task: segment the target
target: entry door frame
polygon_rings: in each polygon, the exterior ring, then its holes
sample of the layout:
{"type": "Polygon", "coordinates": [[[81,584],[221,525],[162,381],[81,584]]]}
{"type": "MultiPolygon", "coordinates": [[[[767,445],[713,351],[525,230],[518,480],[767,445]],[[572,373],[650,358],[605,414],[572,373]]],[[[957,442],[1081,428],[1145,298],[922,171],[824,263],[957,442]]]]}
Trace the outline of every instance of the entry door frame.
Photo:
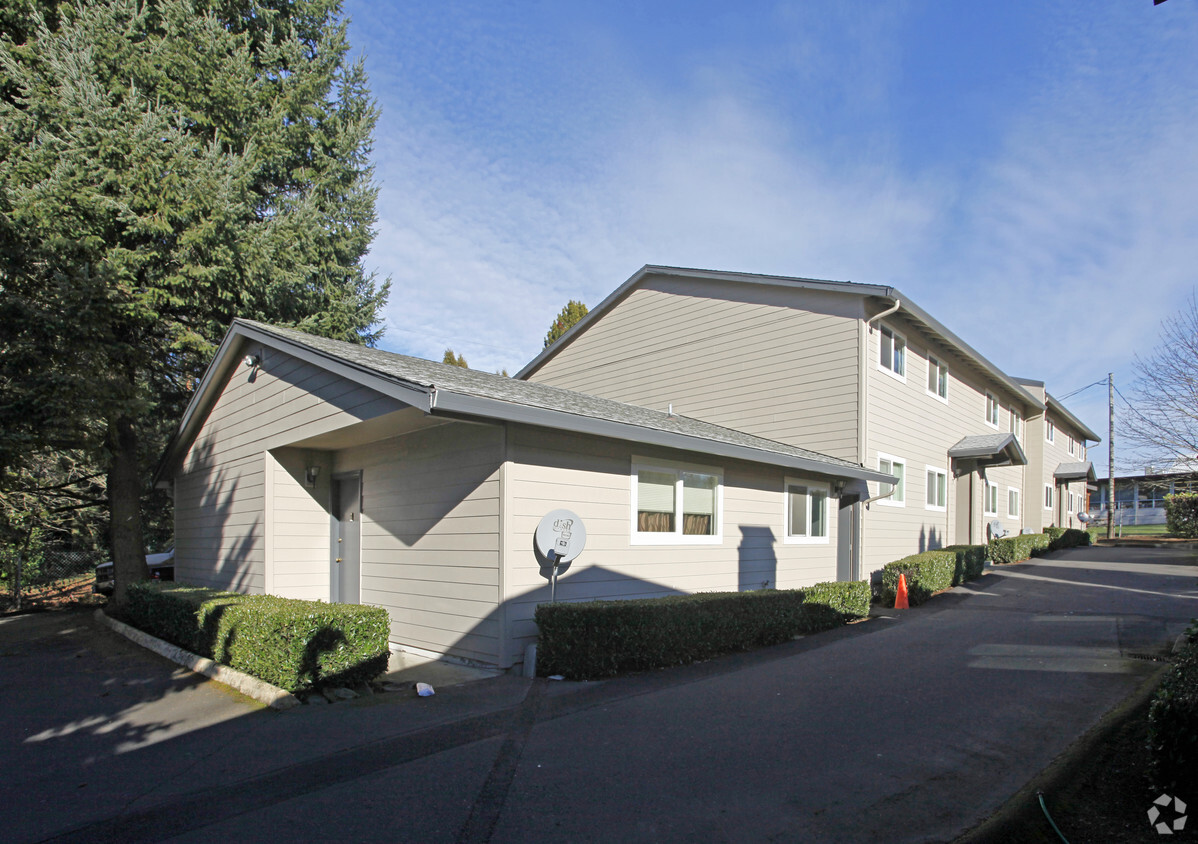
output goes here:
{"type": "Polygon", "coordinates": [[[330,603],[359,603],[361,599],[361,568],[362,474],[361,470],[333,474],[331,478],[330,501],[330,555],[329,559],[330,573],[330,603]],[[356,587],[353,595],[343,594],[341,565],[348,555],[357,569],[356,587]],[[355,499],[351,504],[353,516],[352,522],[356,527],[343,537],[341,528],[344,509],[343,495],[347,490],[355,499]],[[352,545],[347,545],[343,540],[347,539],[352,545]]]}

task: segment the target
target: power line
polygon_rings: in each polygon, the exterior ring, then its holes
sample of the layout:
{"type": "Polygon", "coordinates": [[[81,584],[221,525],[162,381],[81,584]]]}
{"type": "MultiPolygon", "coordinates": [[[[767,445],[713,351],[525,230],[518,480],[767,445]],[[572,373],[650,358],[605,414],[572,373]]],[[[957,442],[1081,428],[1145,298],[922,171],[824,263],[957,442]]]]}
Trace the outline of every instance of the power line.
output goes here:
{"type": "Polygon", "coordinates": [[[1096,386],[1107,384],[1107,379],[1105,378],[1077,389],[1059,398],[1060,402],[1072,397],[1086,390],[1096,386]]]}

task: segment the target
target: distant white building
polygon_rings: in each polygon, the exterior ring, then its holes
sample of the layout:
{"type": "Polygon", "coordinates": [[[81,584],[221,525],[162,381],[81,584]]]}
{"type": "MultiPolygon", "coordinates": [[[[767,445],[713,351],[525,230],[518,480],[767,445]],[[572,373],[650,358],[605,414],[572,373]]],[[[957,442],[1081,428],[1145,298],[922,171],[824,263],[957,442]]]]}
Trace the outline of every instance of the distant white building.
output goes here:
{"type": "MultiPolygon", "coordinates": [[[[1115,476],[1115,523],[1125,525],[1141,525],[1164,524],[1166,520],[1164,497],[1175,492],[1198,492],[1198,454],[1179,458],[1164,466],[1148,465],[1142,474],[1115,476]]],[[[1088,512],[1093,518],[1105,520],[1108,500],[1107,495],[1108,479],[1098,479],[1091,489],[1088,512]]]]}

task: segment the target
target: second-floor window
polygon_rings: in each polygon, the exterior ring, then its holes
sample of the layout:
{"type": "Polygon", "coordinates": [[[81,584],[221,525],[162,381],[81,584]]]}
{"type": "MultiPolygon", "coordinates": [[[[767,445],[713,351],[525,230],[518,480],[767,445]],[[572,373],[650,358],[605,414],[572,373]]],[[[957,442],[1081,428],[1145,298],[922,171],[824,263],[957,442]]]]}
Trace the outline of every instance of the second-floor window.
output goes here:
{"type": "Polygon", "coordinates": [[[994,395],[988,392],[986,395],[986,400],[985,421],[990,425],[997,428],[999,424],[999,401],[994,395]]]}
{"type": "Polygon", "coordinates": [[[1023,431],[1024,421],[1021,415],[1013,408],[1010,410],[1010,431],[1022,444],[1024,429],[1023,431]]]}
{"type": "Polygon", "coordinates": [[[906,342],[904,337],[883,324],[880,329],[879,367],[898,377],[905,379],[906,342]]]}
{"type": "Polygon", "coordinates": [[[928,375],[927,390],[929,394],[946,401],[948,397],[948,367],[937,359],[929,355],[928,360],[928,375]]]}
{"type": "Polygon", "coordinates": [[[1055,441],[1055,425],[1052,420],[1046,418],[1046,441],[1051,443],[1055,441]]]}
{"type": "Polygon", "coordinates": [[[1075,455],[1075,442],[1071,434],[1068,438],[1068,451],[1070,455],[1075,455]]]}

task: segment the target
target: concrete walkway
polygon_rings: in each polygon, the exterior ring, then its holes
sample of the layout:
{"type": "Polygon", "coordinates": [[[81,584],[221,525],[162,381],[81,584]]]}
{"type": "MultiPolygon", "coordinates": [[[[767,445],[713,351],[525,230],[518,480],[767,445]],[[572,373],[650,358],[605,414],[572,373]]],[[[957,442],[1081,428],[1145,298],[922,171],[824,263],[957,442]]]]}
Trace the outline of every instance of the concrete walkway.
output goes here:
{"type": "Polygon", "coordinates": [[[80,616],[27,616],[0,622],[0,692],[7,729],[0,742],[6,841],[260,841],[330,839],[350,841],[592,841],[625,840],[947,841],[981,820],[1160,666],[1143,658],[1164,650],[1198,612],[1198,566],[1168,549],[1086,548],[999,570],[921,607],[773,648],[684,668],[589,684],[533,682],[506,676],[440,690],[431,698],[390,695],[280,713],[263,710],[124,645],[80,616]]]}

